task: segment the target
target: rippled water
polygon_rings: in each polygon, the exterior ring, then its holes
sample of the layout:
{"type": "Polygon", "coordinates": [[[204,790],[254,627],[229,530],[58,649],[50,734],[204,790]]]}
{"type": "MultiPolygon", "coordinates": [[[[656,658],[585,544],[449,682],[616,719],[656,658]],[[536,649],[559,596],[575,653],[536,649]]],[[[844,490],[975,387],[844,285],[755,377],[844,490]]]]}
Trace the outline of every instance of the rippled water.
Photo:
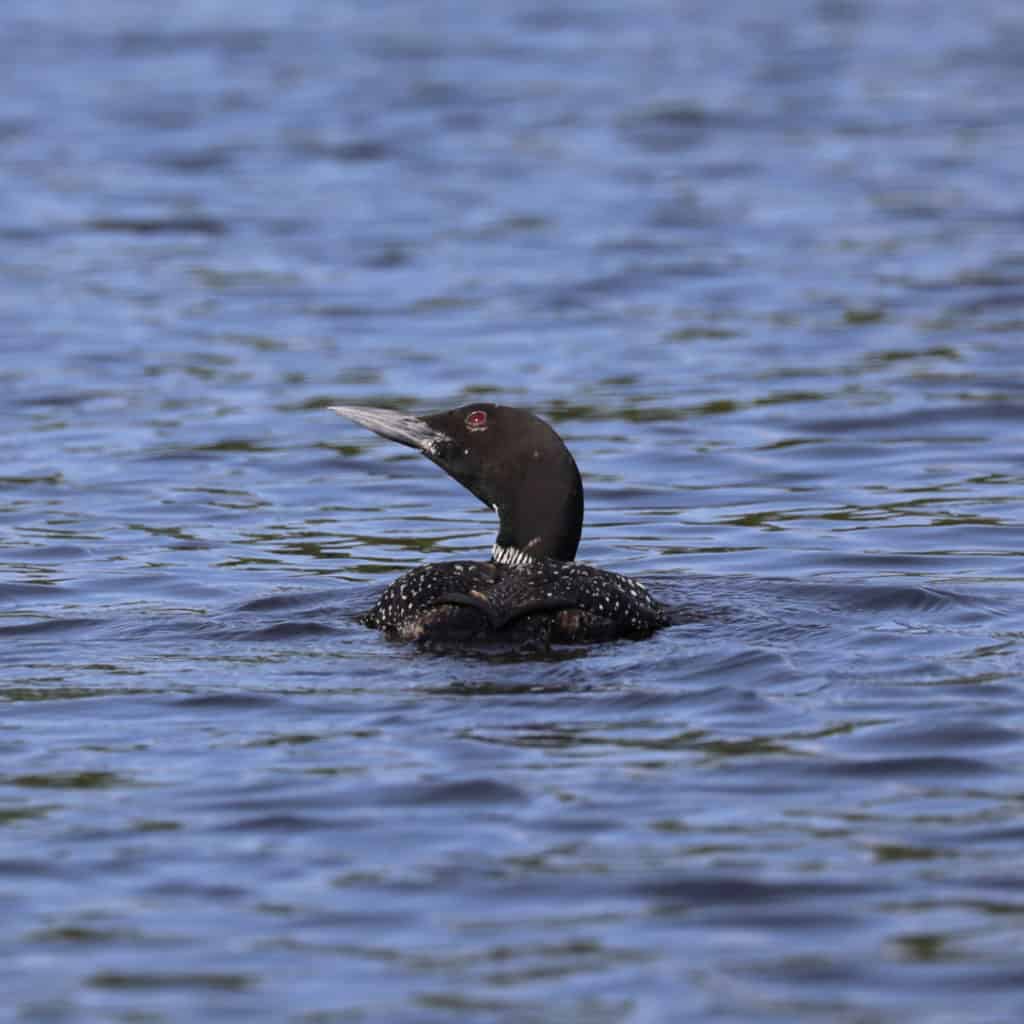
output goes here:
{"type": "Polygon", "coordinates": [[[468,5],[186,2],[161,8],[111,0],[84,5],[12,0],[0,14],[0,775],[0,1018],[14,1021],[751,1022],[1012,1022],[1023,1016],[1024,545],[1024,203],[1021,196],[1023,15],[1018,3],[821,2],[468,5]],[[429,558],[485,556],[494,516],[424,460],[325,413],[330,401],[433,411],[477,397],[532,407],[558,425],[583,469],[589,507],[580,558],[643,578],[682,620],[649,640],[530,656],[430,653],[387,641],[354,621],[388,580],[429,558]]]}

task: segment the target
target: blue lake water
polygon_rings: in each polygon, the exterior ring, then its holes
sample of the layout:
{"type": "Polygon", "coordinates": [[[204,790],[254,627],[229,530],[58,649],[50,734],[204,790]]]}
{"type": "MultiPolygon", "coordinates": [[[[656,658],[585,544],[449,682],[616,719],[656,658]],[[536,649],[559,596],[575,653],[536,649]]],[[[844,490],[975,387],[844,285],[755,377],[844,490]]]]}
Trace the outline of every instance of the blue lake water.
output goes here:
{"type": "Polygon", "coordinates": [[[638,4],[222,2],[9,2],[0,12],[0,1016],[18,1022],[383,1022],[1000,1024],[1024,1019],[1024,192],[1024,9],[1009,0],[956,5],[858,0],[638,4]],[[641,578],[681,620],[648,640],[534,653],[431,653],[384,639],[355,620],[397,574],[430,559],[487,557],[495,517],[428,462],[325,412],[330,402],[434,411],[477,399],[529,406],[555,424],[580,462],[588,498],[580,559],[641,578]]]}

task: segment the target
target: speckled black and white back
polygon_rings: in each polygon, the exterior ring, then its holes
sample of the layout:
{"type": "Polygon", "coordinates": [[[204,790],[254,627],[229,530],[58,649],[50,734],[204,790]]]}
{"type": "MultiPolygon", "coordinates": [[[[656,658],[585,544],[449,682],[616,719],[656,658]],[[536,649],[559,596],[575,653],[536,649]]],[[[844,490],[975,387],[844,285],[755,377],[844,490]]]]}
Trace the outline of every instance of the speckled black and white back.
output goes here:
{"type": "Polygon", "coordinates": [[[366,624],[405,639],[534,639],[546,642],[587,642],[625,637],[642,637],[669,623],[668,616],[643,585],[628,577],[580,563],[541,559],[514,565],[472,562],[445,562],[418,567],[391,584],[363,620],[366,624]]]}

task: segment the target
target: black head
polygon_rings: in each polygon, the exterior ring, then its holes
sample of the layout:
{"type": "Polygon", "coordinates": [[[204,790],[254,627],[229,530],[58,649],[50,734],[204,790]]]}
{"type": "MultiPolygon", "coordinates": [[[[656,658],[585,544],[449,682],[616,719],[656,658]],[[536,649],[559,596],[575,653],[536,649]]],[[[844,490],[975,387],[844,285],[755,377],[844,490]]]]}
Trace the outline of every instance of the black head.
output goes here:
{"type": "Polygon", "coordinates": [[[359,407],[331,407],[334,411],[385,437],[416,448],[499,514],[500,525],[494,554],[498,560],[515,561],[521,555],[571,561],[575,556],[582,528],[583,490],[577,466],[560,437],[548,424],[526,410],[480,402],[420,418],[387,410],[359,407]]]}

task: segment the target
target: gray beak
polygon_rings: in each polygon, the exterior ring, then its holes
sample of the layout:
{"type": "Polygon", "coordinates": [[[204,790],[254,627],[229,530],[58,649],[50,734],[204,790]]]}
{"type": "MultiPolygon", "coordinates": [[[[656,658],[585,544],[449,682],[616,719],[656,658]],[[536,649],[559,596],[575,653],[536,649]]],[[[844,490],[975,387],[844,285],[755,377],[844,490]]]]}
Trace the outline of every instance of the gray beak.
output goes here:
{"type": "Polygon", "coordinates": [[[431,427],[423,420],[414,416],[390,410],[369,407],[331,406],[330,410],[364,427],[385,438],[419,450],[431,457],[440,443],[449,439],[431,427]]]}

